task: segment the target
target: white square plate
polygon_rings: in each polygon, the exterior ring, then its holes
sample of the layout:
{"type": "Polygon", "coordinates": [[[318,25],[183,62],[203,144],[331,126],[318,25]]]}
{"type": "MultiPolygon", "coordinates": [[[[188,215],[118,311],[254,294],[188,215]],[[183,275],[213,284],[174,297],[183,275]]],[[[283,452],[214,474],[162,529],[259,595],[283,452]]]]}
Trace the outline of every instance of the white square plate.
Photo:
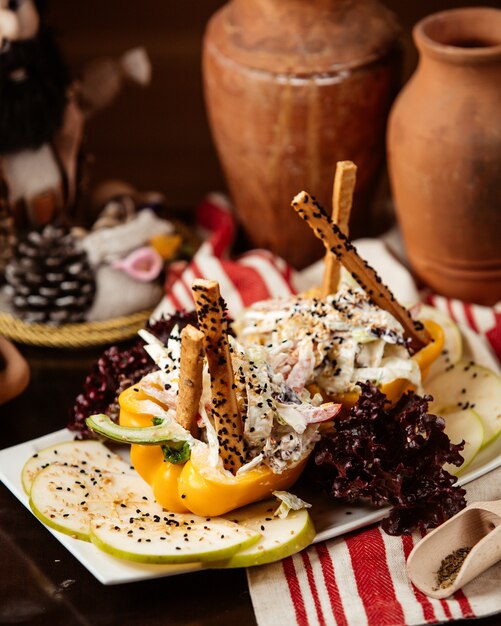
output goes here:
{"type": "MultiPolygon", "coordinates": [[[[204,568],[199,564],[173,565],[143,565],[115,558],[101,551],[90,543],[76,539],[46,527],[101,583],[108,585],[131,582],[192,572],[204,568]]],[[[312,503],[311,513],[317,530],[316,542],[335,537],[379,521],[387,515],[388,507],[384,509],[361,505],[347,505],[334,503],[326,498],[309,498],[304,494],[300,494],[312,503]]],[[[46,447],[73,439],[73,433],[65,429],[0,451],[0,478],[7,488],[29,509],[29,500],[23,489],[21,481],[21,471],[24,464],[32,455],[46,447]]],[[[465,484],[485,474],[501,465],[501,437],[498,437],[477,456],[459,480],[459,484],[465,484]]],[[[495,359],[479,337],[466,329],[462,329],[465,346],[465,356],[499,373],[499,367],[495,359]]]]}

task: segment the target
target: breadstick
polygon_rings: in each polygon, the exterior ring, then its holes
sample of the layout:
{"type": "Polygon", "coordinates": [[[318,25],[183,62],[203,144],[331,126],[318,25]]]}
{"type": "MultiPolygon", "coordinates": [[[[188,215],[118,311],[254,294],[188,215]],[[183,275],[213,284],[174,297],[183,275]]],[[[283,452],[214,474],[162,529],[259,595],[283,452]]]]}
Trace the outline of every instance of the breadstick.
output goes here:
{"type": "MultiPolygon", "coordinates": [[[[355,186],[357,167],[352,161],[339,161],[336,166],[334,181],[332,205],[333,207],[332,220],[346,236],[348,231],[349,220],[355,186]]],[[[335,255],[328,251],[325,256],[324,265],[325,263],[322,290],[322,296],[323,298],[337,291],[339,283],[341,266],[340,262],[336,259],[335,255]]]]}
{"type": "Polygon", "coordinates": [[[191,325],[187,325],[181,332],[181,349],[179,383],[179,390],[176,408],[176,421],[186,429],[196,438],[198,434],[197,418],[202,390],[203,360],[203,341],[204,337],[203,333],[191,325]]]}
{"type": "Polygon", "coordinates": [[[220,445],[221,455],[225,468],[234,473],[245,463],[244,453],[243,426],[238,406],[234,385],[234,377],[227,334],[227,324],[225,314],[225,304],[220,295],[218,282],[199,279],[194,282],[192,286],[200,328],[204,336],[204,346],[211,378],[212,402],[212,413],[220,445]]]}
{"type": "Polygon", "coordinates": [[[416,351],[431,341],[429,335],[421,322],[413,320],[409,312],[399,304],[389,289],[383,284],[381,279],[373,269],[358,254],[355,248],[348,239],[326,214],[313,197],[302,190],[292,201],[293,208],[309,225],[315,233],[322,241],[327,250],[333,253],[365,291],[372,301],[393,315],[403,327],[405,336],[410,340],[410,346],[412,350],[416,351]]]}

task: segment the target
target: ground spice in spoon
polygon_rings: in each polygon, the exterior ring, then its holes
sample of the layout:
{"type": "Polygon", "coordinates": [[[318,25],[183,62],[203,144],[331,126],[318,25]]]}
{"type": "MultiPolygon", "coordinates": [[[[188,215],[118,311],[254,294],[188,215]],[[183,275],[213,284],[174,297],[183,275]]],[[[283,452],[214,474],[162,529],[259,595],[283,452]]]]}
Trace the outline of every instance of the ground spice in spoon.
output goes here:
{"type": "Polygon", "coordinates": [[[439,569],[436,574],[436,586],[434,590],[449,588],[454,582],[466,558],[471,550],[471,547],[463,547],[454,551],[443,559],[439,569]]]}

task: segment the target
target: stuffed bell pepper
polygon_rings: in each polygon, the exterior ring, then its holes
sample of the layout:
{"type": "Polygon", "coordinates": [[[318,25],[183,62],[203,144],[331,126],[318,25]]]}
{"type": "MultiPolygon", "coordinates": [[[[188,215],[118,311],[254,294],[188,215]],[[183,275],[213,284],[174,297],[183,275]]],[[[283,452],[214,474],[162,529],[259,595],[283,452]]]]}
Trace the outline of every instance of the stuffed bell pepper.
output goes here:
{"type": "Polygon", "coordinates": [[[243,346],[228,333],[224,302],[220,296],[218,283],[199,279],[192,285],[200,329],[189,325],[180,332],[174,331],[165,346],[143,330],[142,334],[148,343],[145,348],[158,365],[158,369],[120,395],[120,426],[103,416],[92,416],[88,421],[91,428],[116,440],[131,443],[131,461],[138,473],[151,484],[157,501],[167,509],[176,512],[190,511],[201,516],[216,516],[269,496],[275,491],[286,491],[298,478],[315,444],[320,438],[319,425],[334,418],[342,407],[339,403],[325,402],[320,394],[310,392],[306,387],[295,392],[270,365],[266,346],[243,346]]]}
{"type": "Polygon", "coordinates": [[[144,330],[145,349],[159,368],[120,395],[120,425],[99,414],[86,420],[91,429],[117,440],[131,443],[131,460],[136,470],[152,487],[156,498],[166,509],[176,512],[190,511],[201,516],[217,516],[291,487],[300,475],[323,429],[332,428],[333,420],[357,401],[360,383],[374,382],[392,403],[408,389],[421,390],[421,377],[442,350],[443,334],[438,324],[414,321],[407,310],[399,304],[371,267],[359,257],[349,240],[308,194],[302,192],[293,201],[294,210],[308,222],[336,262],[343,265],[357,284],[341,284],[335,293],[260,303],[247,310],[234,324],[234,335],[229,332],[225,308],[217,282],[198,279],[192,286],[199,325],[173,331],[166,346],[144,330]]]}

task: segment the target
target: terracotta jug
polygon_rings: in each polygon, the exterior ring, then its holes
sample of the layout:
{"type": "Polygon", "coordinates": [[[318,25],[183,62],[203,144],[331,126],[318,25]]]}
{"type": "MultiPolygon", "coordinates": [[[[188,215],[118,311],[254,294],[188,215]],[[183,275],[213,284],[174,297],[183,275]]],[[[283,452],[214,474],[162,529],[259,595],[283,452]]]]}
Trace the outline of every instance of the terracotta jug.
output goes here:
{"type": "Polygon", "coordinates": [[[302,189],[309,190],[330,213],[335,164],[339,160],[352,160],[358,165],[358,178],[351,229],[360,232],[367,223],[367,208],[384,156],[384,139],[387,116],[399,85],[400,69],[399,29],[393,14],[374,0],[232,0],[215,14],[209,22],[204,39],[203,68],[207,108],[214,139],[238,216],[251,244],[273,250],[297,267],[304,267],[322,255],[323,247],[290,208],[291,199],[302,189]]]}
{"type": "Polygon", "coordinates": [[[501,11],[493,8],[469,8],[448,11],[429,16],[416,25],[413,35],[421,56],[417,70],[396,101],[390,117],[388,136],[388,155],[390,176],[397,212],[410,262],[417,275],[435,291],[447,296],[489,305],[501,300],[501,11]]]}

